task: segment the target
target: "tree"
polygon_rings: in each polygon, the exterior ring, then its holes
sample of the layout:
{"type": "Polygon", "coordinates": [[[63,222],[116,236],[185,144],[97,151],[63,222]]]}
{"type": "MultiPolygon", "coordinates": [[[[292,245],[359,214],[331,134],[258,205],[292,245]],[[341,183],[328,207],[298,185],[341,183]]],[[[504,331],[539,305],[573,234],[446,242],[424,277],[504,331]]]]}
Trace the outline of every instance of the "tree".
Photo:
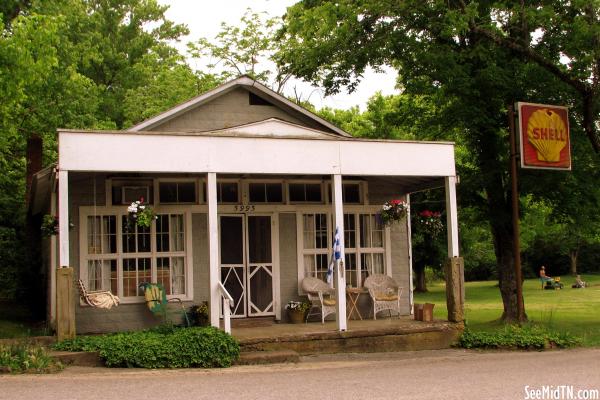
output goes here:
{"type": "Polygon", "coordinates": [[[249,7],[241,19],[241,25],[237,26],[229,25],[223,22],[221,26],[221,31],[216,36],[214,42],[202,37],[195,43],[188,43],[189,53],[196,58],[204,58],[209,57],[215,60],[207,66],[211,69],[218,67],[222,70],[220,76],[223,81],[242,75],[247,75],[269,86],[278,93],[282,93],[285,85],[290,77],[290,74],[282,74],[271,60],[271,56],[277,48],[274,39],[275,32],[281,21],[277,18],[267,18],[267,13],[255,13],[249,7]]]}
{"type": "Polygon", "coordinates": [[[461,132],[456,138],[468,148],[464,163],[469,169],[461,172],[460,194],[464,204],[485,208],[493,238],[501,293],[504,307],[503,320],[510,321],[518,319],[511,216],[507,168],[507,106],[518,99],[562,101],[574,107],[577,124],[585,130],[591,144],[596,148],[599,101],[598,85],[599,45],[598,2],[571,2],[566,5],[557,1],[525,3],[515,1],[451,2],[437,0],[429,2],[414,0],[400,2],[360,1],[311,1],[306,0],[289,8],[279,38],[283,41],[277,57],[285,71],[325,86],[327,93],[335,93],[345,86],[353,90],[367,66],[392,65],[398,69],[400,83],[407,93],[419,95],[436,94],[437,99],[444,99],[444,123],[452,125],[461,132]],[[561,53],[570,58],[566,66],[561,62],[561,53]]]}

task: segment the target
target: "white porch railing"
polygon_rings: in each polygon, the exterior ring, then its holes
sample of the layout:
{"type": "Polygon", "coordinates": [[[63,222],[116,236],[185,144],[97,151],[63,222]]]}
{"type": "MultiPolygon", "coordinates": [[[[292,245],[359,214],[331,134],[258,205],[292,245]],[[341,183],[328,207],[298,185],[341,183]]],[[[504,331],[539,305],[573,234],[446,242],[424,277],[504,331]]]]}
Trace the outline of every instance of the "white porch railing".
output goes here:
{"type": "Polygon", "coordinates": [[[221,282],[218,282],[219,293],[222,300],[223,307],[223,311],[224,331],[229,334],[231,334],[231,307],[234,303],[232,302],[234,301],[232,297],[228,292],[221,282]]]}

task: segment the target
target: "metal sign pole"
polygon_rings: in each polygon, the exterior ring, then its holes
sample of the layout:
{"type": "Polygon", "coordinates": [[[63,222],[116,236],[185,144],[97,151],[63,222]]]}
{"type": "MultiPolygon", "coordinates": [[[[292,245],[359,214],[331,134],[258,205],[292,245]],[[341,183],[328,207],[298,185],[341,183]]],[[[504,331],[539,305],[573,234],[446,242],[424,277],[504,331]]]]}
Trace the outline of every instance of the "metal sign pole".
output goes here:
{"type": "Polygon", "coordinates": [[[525,317],[522,287],[521,254],[520,253],[520,238],[519,215],[519,196],[517,182],[517,156],[516,143],[515,122],[514,107],[511,103],[508,110],[510,139],[511,163],[511,169],[510,171],[512,187],[512,214],[513,236],[513,245],[514,261],[516,288],[517,292],[518,320],[520,322],[524,321],[525,317]]]}

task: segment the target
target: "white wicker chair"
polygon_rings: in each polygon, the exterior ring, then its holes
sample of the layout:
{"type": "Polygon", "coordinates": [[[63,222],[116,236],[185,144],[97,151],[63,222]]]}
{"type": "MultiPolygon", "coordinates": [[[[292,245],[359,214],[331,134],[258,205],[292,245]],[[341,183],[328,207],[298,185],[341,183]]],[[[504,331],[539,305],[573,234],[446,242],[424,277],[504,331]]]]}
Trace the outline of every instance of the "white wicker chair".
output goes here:
{"type": "Polygon", "coordinates": [[[389,276],[381,274],[372,274],[365,280],[364,285],[368,290],[373,303],[373,318],[376,319],[377,312],[388,310],[391,318],[391,311],[396,311],[400,318],[400,298],[404,288],[398,286],[398,284],[389,276]]]}
{"type": "Polygon", "coordinates": [[[308,277],[303,279],[302,284],[302,289],[306,293],[311,304],[311,307],[306,317],[305,322],[308,322],[308,318],[312,315],[321,315],[322,322],[323,324],[326,317],[331,314],[336,313],[336,300],[332,296],[336,291],[332,288],[331,288],[323,281],[315,277],[308,277]],[[312,312],[314,308],[320,310],[317,312],[312,312]]]}

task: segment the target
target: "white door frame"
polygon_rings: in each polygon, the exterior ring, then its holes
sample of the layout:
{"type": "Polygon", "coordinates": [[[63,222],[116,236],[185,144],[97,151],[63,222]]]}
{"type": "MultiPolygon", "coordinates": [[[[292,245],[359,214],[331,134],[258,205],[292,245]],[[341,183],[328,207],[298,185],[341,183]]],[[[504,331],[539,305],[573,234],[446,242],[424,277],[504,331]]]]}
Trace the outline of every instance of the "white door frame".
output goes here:
{"type": "MultiPolygon", "coordinates": [[[[279,247],[279,217],[277,212],[261,212],[259,213],[218,213],[219,221],[218,227],[219,231],[219,279],[221,279],[221,268],[224,266],[234,266],[229,264],[225,265],[221,264],[221,244],[220,239],[221,221],[221,217],[237,217],[242,218],[243,252],[243,265],[244,269],[243,278],[244,278],[243,299],[244,310],[243,314],[237,315],[232,314],[231,318],[239,318],[265,316],[275,316],[276,319],[281,319],[280,282],[279,247]],[[271,227],[271,260],[272,298],[272,312],[264,313],[250,313],[250,292],[249,281],[251,277],[249,269],[249,251],[248,218],[253,216],[259,217],[262,216],[270,217],[271,227]]],[[[253,265],[262,266],[261,262],[253,265]]]]}

